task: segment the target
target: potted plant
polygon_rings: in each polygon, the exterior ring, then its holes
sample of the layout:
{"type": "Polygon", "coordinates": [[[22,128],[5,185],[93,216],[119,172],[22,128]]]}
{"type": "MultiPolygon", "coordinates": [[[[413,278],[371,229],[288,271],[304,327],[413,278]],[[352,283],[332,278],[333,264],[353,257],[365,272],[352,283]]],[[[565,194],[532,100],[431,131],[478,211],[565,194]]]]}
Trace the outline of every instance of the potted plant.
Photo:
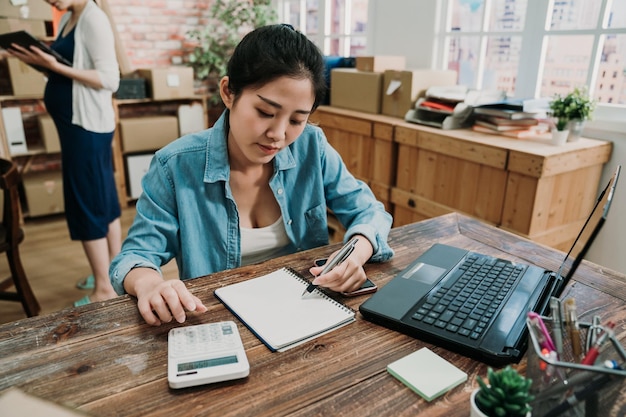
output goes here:
{"type": "Polygon", "coordinates": [[[572,141],[576,140],[580,137],[585,121],[590,119],[595,108],[595,101],[590,98],[586,88],[576,88],[565,96],[556,95],[549,105],[552,111],[552,115],[556,120],[556,126],[557,131],[563,131],[568,130],[569,135],[568,140],[572,141]]]}
{"type": "Polygon", "coordinates": [[[488,368],[487,381],[478,376],[477,380],[479,387],[473,392],[471,397],[472,417],[519,417],[530,416],[531,410],[530,403],[534,398],[530,393],[530,388],[532,381],[518,373],[519,372],[510,365],[498,371],[488,368]]]}
{"type": "Polygon", "coordinates": [[[185,34],[193,47],[187,58],[189,64],[194,70],[194,75],[197,80],[208,82],[209,103],[213,105],[220,103],[220,97],[216,92],[219,79],[226,74],[227,64],[235,47],[246,33],[258,27],[272,23],[278,18],[271,0],[214,0],[209,12],[209,21],[199,29],[189,31],[185,34]]]}

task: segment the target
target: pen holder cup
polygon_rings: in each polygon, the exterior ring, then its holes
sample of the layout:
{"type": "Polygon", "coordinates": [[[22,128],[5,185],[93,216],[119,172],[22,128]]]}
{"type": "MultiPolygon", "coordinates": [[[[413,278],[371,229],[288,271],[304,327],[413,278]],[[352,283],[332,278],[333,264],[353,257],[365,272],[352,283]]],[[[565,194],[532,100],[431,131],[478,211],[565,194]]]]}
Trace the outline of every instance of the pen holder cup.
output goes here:
{"type": "MultiPolygon", "coordinates": [[[[562,330],[562,352],[557,356],[543,348],[545,342],[528,319],[527,324],[529,332],[529,344],[527,358],[527,377],[532,380],[531,393],[536,397],[532,404],[532,416],[568,416],[583,417],[610,416],[626,376],[626,370],[606,367],[603,363],[607,360],[613,360],[622,366],[626,363],[626,353],[616,338],[611,334],[602,347],[594,365],[583,365],[579,363],[581,359],[575,357],[567,331],[562,330]]],[[[584,353],[588,334],[594,329],[589,323],[579,323],[579,341],[584,353]]],[[[552,320],[544,316],[543,320],[547,331],[554,341],[554,332],[552,320]]]]}

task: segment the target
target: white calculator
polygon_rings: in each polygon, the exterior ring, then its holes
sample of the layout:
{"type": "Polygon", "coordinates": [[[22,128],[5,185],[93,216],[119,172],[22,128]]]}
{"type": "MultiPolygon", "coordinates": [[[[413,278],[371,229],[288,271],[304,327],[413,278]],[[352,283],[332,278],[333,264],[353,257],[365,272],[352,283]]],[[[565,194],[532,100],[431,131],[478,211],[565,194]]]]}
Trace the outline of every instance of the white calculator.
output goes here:
{"type": "Polygon", "coordinates": [[[180,327],[171,329],[168,334],[168,381],[171,388],[181,388],[241,378],[249,376],[249,363],[236,325],[232,320],[213,323],[180,327]]]}

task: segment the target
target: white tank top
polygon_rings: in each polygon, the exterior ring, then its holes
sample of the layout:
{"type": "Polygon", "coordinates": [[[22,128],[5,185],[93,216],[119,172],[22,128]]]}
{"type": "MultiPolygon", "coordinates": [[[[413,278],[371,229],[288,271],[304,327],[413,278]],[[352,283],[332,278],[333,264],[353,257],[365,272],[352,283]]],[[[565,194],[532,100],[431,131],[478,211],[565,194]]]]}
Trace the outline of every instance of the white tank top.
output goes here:
{"type": "Polygon", "coordinates": [[[241,239],[241,247],[242,265],[247,265],[270,259],[282,254],[281,251],[289,242],[284,225],[282,216],[280,216],[277,221],[267,227],[255,228],[250,228],[240,227],[241,239]]]}

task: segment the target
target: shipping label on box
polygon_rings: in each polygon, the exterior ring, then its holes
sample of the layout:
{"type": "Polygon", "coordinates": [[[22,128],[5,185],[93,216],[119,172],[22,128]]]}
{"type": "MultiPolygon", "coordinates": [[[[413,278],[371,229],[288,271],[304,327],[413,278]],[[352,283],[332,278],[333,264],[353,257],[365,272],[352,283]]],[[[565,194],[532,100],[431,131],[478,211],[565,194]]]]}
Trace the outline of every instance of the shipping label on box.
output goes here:
{"type": "Polygon", "coordinates": [[[392,70],[385,71],[384,75],[382,105],[382,113],[386,115],[397,117],[404,118],[408,110],[412,108],[419,97],[423,96],[428,88],[435,86],[448,86],[456,84],[457,76],[456,72],[451,70],[436,70],[425,69],[419,70],[396,71],[392,70]]]}
{"type": "Polygon", "coordinates": [[[48,20],[52,20],[52,6],[47,1],[35,0],[0,0],[0,16],[6,17],[26,19],[48,20]]]}
{"type": "Polygon", "coordinates": [[[37,38],[43,38],[47,36],[45,22],[42,20],[27,19],[11,18],[0,18],[0,33],[7,33],[19,31],[23,30],[28,32],[32,35],[37,38]]]}
{"type": "Polygon", "coordinates": [[[400,71],[406,69],[406,57],[402,56],[391,56],[378,55],[374,56],[356,56],[356,68],[361,71],[376,72],[383,72],[387,70],[396,70],[400,71]]]}
{"type": "Polygon", "coordinates": [[[45,172],[30,173],[23,175],[23,182],[28,211],[29,216],[39,216],[60,213],[64,212],[63,187],[62,175],[60,171],[43,171],[45,172]]]}
{"type": "Polygon", "coordinates": [[[159,100],[177,98],[194,97],[193,76],[193,69],[190,67],[179,66],[177,67],[142,69],[136,71],[143,78],[148,79],[148,87],[150,96],[155,100],[159,100]]]}
{"type": "Polygon", "coordinates": [[[43,142],[45,148],[47,153],[55,153],[61,151],[59,138],[57,129],[51,116],[47,114],[42,114],[38,116],[38,121],[40,132],[43,142]]]}
{"type": "Polygon", "coordinates": [[[331,70],[331,80],[330,103],[331,106],[377,114],[380,113],[383,74],[381,73],[360,71],[352,68],[337,68],[331,70]]]}
{"type": "Polygon", "coordinates": [[[26,96],[43,97],[46,81],[44,74],[34,69],[17,58],[9,57],[7,60],[13,93],[14,96],[21,97],[26,96]]]}
{"type": "Polygon", "coordinates": [[[122,141],[122,147],[124,152],[134,152],[153,151],[161,148],[179,137],[178,120],[176,116],[152,116],[148,117],[121,118],[119,122],[122,141]]]}

